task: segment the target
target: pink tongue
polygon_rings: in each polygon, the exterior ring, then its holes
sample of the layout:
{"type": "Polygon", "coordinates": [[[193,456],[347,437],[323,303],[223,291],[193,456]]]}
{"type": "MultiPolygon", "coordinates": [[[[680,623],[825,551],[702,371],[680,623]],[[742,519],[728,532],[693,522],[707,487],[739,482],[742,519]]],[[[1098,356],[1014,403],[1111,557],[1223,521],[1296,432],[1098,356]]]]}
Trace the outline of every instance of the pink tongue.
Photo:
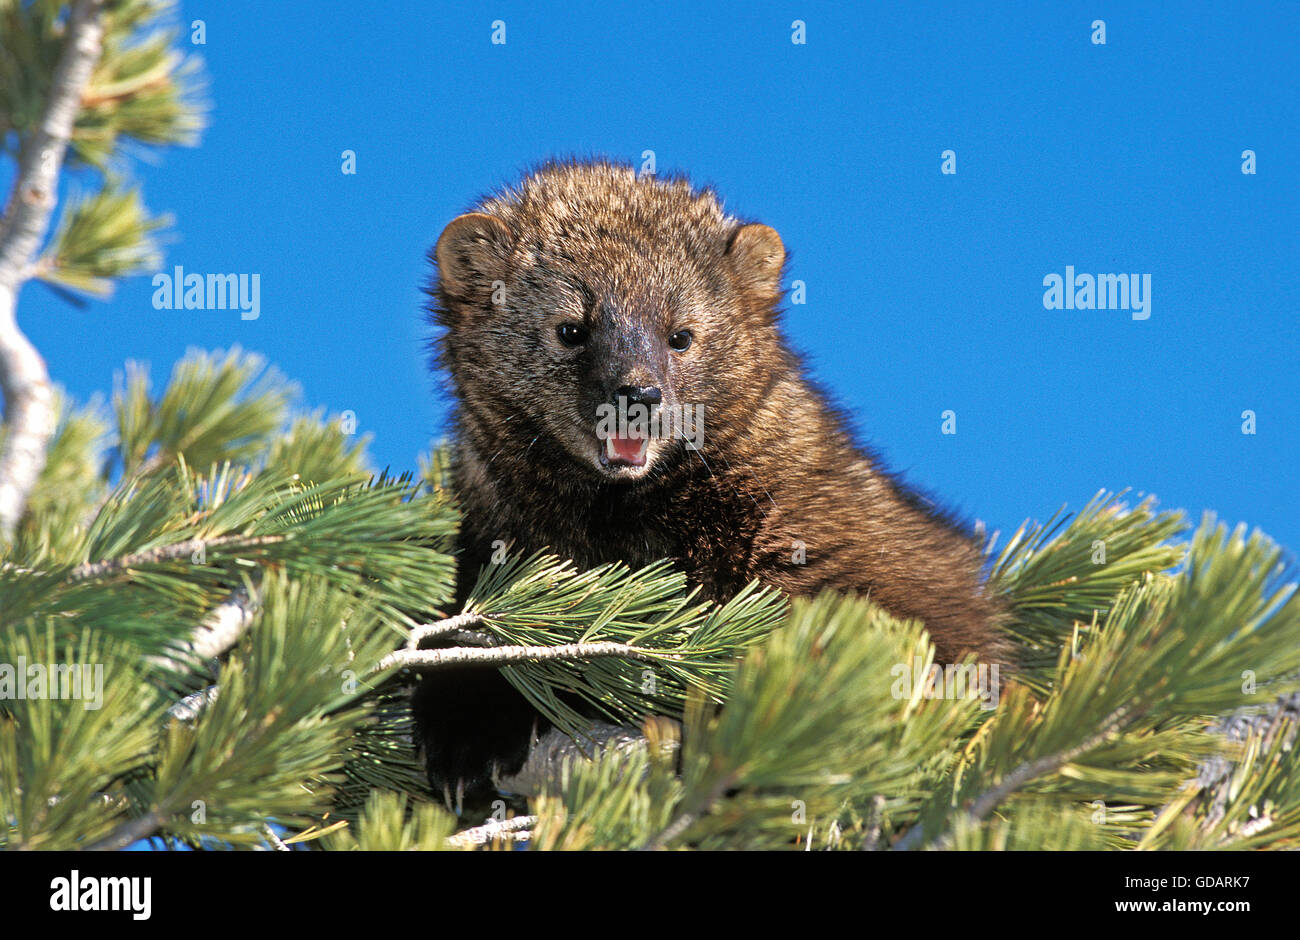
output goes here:
{"type": "Polygon", "coordinates": [[[607,438],[607,452],[610,459],[637,466],[644,465],[644,449],[647,442],[644,437],[622,436],[615,435],[607,438]]]}

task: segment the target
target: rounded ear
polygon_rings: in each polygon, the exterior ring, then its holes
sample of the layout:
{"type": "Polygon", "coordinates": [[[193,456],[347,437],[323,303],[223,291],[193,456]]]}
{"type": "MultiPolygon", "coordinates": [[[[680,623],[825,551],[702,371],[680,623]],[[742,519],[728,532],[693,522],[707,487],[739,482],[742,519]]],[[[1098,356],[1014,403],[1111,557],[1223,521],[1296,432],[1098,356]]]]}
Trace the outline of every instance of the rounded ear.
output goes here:
{"type": "Polygon", "coordinates": [[[439,278],[443,286],[455,293],[461,292],[477,278],[491,281],[491,276],[499,272],[513,243],[513,238],[504,223],[496,217],[484,213],[470,212],[453,219],[442,232],[433,251],[439,278]]]}
{"type": "Polygon", "coordinates": [[[785,258],[784,246],[778,233],[769,226],[755,223],[742,226],[733,235],[727,253],[741,282],[745,287],[774,295],[779,293],[781,273],[785,258]]]}

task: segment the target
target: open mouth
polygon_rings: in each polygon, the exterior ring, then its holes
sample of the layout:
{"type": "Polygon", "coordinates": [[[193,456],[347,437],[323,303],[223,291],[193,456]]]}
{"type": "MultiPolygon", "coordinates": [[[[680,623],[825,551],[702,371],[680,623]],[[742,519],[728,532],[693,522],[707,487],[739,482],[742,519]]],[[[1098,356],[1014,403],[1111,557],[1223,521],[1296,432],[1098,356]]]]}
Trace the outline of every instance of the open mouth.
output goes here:
{"type": "Polygon", "coordinates": [[[601,466],[609,469],[620,468],[639,468],[645,466],[650,440],[649,435],[627,434],[613,434],[604,438],[603,445],[599,457],[601,466]]]}

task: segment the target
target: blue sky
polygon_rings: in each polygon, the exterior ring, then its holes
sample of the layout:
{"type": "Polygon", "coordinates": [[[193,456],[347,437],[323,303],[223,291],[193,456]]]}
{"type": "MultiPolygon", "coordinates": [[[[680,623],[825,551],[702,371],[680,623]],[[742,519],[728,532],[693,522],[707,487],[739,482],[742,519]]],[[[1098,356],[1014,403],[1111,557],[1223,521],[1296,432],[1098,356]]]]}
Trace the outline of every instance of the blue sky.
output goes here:
{"type": "Polygon", "coordinates": [[[36,284],[20,297],[20,322],[47,358],[53,377],[80,398],[108,389],[126,359],[149,361],[159,382],[188,347],[257,349],[302,386],[304,406],[354,411],[377,466],[406,471],[443,428],[449,407],[424,367],[423,256],[445,224],[480,195],[547,156],[596,153],[634,161],[651,148],[659,166],[717,186],[731,211],[775,226],[792,255],[788,278],[805,281],[807,302],[788,309],[787,330],[821,380],[891,466],[962,512],[1008,534],[1026,517],[1046,518],[1063,502],[1077,509],[1102,487],[1156,493],[1163,504],[1260,527],[1293,550],[1300,548],[1300,506],[1294,497],[1300,434],[1296,261],[1300,254],[1300,83],[1296,69],[1300,17],[1294,4],[935,3],[770,3],[656,4],[183,2],[182,21],[205,20],[211,124],[200,145],[137,167],[149,207],[176,216],[164,271],[259,273],[262,314],[252,322],[231,311],[155,311],[147,276],[123,282],[113,300],[78,310],[36,284]],[[1070,265],[1079,272],[1151,274],[1151,318],[1139,322],[1122,310],[1045,310],[1043,278],[1070,265]],[[357,174],[340,173],[342,150],[357,152],[357,174]],[[941,413],[957,412],[957,435],[941,435],[941,413]],[[807,44],[791,44],[792,20],[806,21],[807,44]],[[1257,152],[1257,175],[1240,172],[1244,149],[1257,152]],[[506,21],[506,45],[489,42],[494,19],[506,21]],[[956,151],[957,174],[940,173],[943,150],[956,151]],[[1093,19],[1106,21],[1106,45],[1091,43],[1093,19]],[[1257,413],[1257,434],[1240,433],[1245,409],[1257,413]]]}

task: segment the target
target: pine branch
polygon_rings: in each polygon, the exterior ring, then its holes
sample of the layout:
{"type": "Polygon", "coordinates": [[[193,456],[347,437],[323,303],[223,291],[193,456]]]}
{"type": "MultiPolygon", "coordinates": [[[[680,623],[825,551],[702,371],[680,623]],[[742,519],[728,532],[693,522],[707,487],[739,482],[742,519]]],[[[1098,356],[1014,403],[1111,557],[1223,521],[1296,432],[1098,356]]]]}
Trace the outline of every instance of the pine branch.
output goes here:
{"type": "Polygon", "coordinates": [[[77,0],[68,17],[63,49],[53,77],[41,119],[24,142],[15,183],[0,228],[0,391],[4,395],[7,430],[0,453],[0,545],[11,541],[45,463],[47,447],[56,427],[52,391],[45,362],[17,325],[16,300],[23,281],[31,276],[31,263],[49,227],[56,196],[58,177],[79,111],[81,99],[101,52],[103,35],[103,0],[77,0]]]}
{"type": "Polygon", "coordinates": [[[1300,730],[1300,693],[1284,694],[1268,706],[1244,709],[1220,721],[1212,729],[1220,749],[1200,766],[1198,774],[1175,799],[1168,803],[1145,831],[1137,847],[1141,849],[1242,849],[1251,848],[1294,849],[1300,842],[1300,765],[1296,745],[1300,730]]]}
{"type": "Polygon", "coordinates": [[[168,701],[147,679],[147,670],[126,644],[106,640],[90,631],[55,633],[52,622],[9,622],[0,634],[0,664],[33,663],[69,665],[65,680],[22,698],[0,697],[0,844],[17,849],[76,849],[103,839],[123,821],[123,814],[141,815],[151,808],[146,801],[128,800],[128,781],[147,773],[158,738],[157,727],[168,701]]]}
{"type": "MultiPolygon", "coordinates": [[[[664,562],[633,571],[618,563],[580,572],[570,563],[541,553],[484,566],[463,613],[476,616],[475,631],[491,635],[500,647],[567,648],[566,654],[525,655],[502,674],[552,722],[572,735],[581,735],[586,720],[565,701],[561,693],[577,693],[617,722],[637,721],[649,714],[678,714],[690,686],[717,702],[725,690],[736,656],[766,635],[779,623],[787,605],[783,594],[752,584],[723,606],[698,601],[683,575],[664,562]],[[578,647],[612,642],[596,657],[581,656],[578,647]],[[654,663],[654,671],[632,665],[637,662],[654,663]]],[[[497,653],[486,656],[474,649],[465,661],[490,661],[497,653]]],[[[429,632],[457,629],[452,624],[434,625],[429,632]]]]}
{"type": "Polygon", "coordinates": [[[1127,491],[1112,495],[1102,490],[1072,518],[1062,509],[1042,525],[1023,524],[995,558],[989,582],[1006,596],[1012,617],[1011,631],[1023,644],[1017,654],[1019,680],[1040,692],[1048,691],[1061,647],[1076,642],[1104,618],[1123,588],[1138,582],[1149,573],[1172,569],[1183,556],[1184,549],[1167,541],[1187,529],[1181,512],[1154,512],[1155,499],[1149,497],[1131,509],[1122,502],[1127,491]]]}
{"type": "MultiPolygon", "coordinates": [[[[113,397],[123,469],[126,476],[143,478],[182,458],[192,467],[203,467],[228,461],[251,465],[253,458],[266,452],[270,438],[284,425],[289,402],[298,390],[260,356],[246,352],[235,346],[223,354],[192,351],[174,367],[166,389],[156,400],[151,399],[148,371],[131,362],[113,397]]],[[[283,467],[284,447],[272,448],[271,460],[283,467]]],[[[348,461],[346,457],[335,453],[335,463],[348,461]]]]}
{"type": "MultiPolygon", "coordinates": [[[[1176,575],[1152,575],[1120,592],[1101,627],[1076,654],[1063,649],[1048,699],[1037,703],[1022,686],[1003,699],[998,717],[980,743],[980,754],[945,791],[938,793],[920,825],[928,832],[967,831],[1000,804],[1031,794],[1034,800],[1051,793],[1070,800],[1107,801],[1122,787],[1147,815],[1166,804],[1203,751],[1204,737],[1192,731],[1200,716],[1252,704],[1242,675],[1256,676],[1260,686],[1280,691],[1295,688],[1300,651],[1293,640],[1300,622],[1300,607],[1294,586],[1280,582],[1286,570],[1277,547],[1257,532],[1247,537],[1243,526],[1230,533],[1207,516],[1188,550],[1186,567],[1176,575]],[[949,819],[954,805],[972,805],[976,818],[949,819]],[[1159,762],[1180,772],[1174,777],[1160,771],[1159,762]],[[1068,764],[1073,773],[1057,773],[1068,764]]],[[[923,836],[909,835],[904,847],[914,847],[923,836]]]]}
{"type": "Polygon", "coordinates": [[[249,643],[222,663],[216,689],[191,721],[172,721],[164,729],[154,770],[141,795],[142,805],[165,820],[163,827],[169,834],[243,843],[262,843],[268,818],[289,825],[328,808],[332,793],[330,784],[344,764],[352,741],[371,713],[365,686],[350,675],[368,673],[391,642],[391,633],[369,608],[321,579],[290,580],[268,572],[263,586],[264,604],[249,643]],[[191,820],[189,808],[195,799],[204,803],[207,819],[191,820]]]}
{"type": "Polygon", "coordinates": [[[105,167],[114,153],[122,151],[122,138],[131,138],[147,145],[193,145],[204,126],[208,104],[202,99],[198,60],[183,55],[174,22],[175,0],[135,0],[113,4],[108,17],[104,56],[85,94],[73,141],[78,157],[97,167],[105,167]]]}
{"type": "Polygon", "coordinates": [[[455,508],[436,484],[357,479],[357,449],[323,415],[299,421],[286,438],[278,379],[250,396],[248,358],[190,358],[157,404],[137,379],[118,401],[125,480],[102,502],[100,426],[89,413],[72,424],[29,503],[14,549],[0,564],[0,662],[103,662],[111,672],[101,712],[63,704],[0,701],[0,843],[12,848],[111,848],[153,833],[172,843],[268,846],[267,825],[322,825],[281,841],[315,840],[351,848],[461,848],[526,839],[531,848],[1256,848],[1300,845],[1300,787],[1294,693],[1300,606],[1275,545],[1206,524],[1189,546],[1165,544],[1181,520],[1100,497],[1074,519],[1021,533],[1001,555],[995,577],[1034,660],[1032,683],[1012,683],[995,711],[924,686],[894,690],[894,669],[922,677],[933,657],[920,624],[897,622],[866,601],[829,597],[795,603],[753,590],[722,607],[697,601],[682,575],[661,564],[636,572],[617,565],[584,572],[549,556],[486,566],[463,613],[435,620],[450,594],[455,508]],[[499,669],[545,711],[574,694],[609,710],[611,722],[576,722],[536,737],[519,774],[493,777],[498,789],[530,797],[533,819],[495,822],[453,835],[453,821],[430,801],[412,739],[409,686],[376,680],[396,667],[430,671],[455,664],[499,669]],[[147,666],[178,669],[211,684],[177,704],[147,666]],[[641,716],[681,713],[688,729],[670,758],[641,716]],[[1292,695],[1248,728],[1235,718],[1214,729],[1210,715],[1260,710],[1253,684],[1266,696],[1292,695]],[[190,470],[190,453],[240,458],[203,475],[190,470]],[[56,649],[72,635],[105,642],[104,654],[56,649]],[[255,600],[231,587],[272,584],[254,623],[255,600]],[[1179,790],[1211,753],[1196,784],[1179,790]],[[220,657],[214,683],[203,667],[220,657]]]}
{"type": "Polygon", "coordinates": [[[55,411],[59,416],[55,435],[47,449],[46,463],[36,486],[29,495],[25,513],[13,540],[9,557],[29,560],[48,567],[71,562],[78,558],[79,537],[89,525],[108,488],[100,473],[110,434],[108,423],[98,400],[94,399],[85,407],[77,407],[70,398],[56,390],[55,411]]]}
{"type": "Polygon", "coordinates": [[[466,847],[454,841],[454,818],[430,804],[417,802],[407,810],[411,800],[407,795],[375,788],[367,797],[364,807],[355,824],[320,833],[323,846],[330,849],[373,851],[427,851],[466,847]]]}
{"type": "Polygon", "coordinates": [[[813,601],[795,600],[787,624],[773,632],[736,667],[720,714],[703,699],[693,699],[686,716],[679,775],[667,741],[676,738],[647,728],[642,745],[625,750],[607,748],[593,761],[574,761],[564,769],[560,787],[539,798],[532,808],[540,818],[534,843],[540,848],[787,848],[814,823],[838,829],[837,816],[851,806],[878,807],[878,794],[895,810],[917,805],[925,776],[951,764],[953,752],[978,711],[978,699],[926,700],[919,692],[900,694],[893,679],[897,665],[926,669],[933,654],[919,622],[900,623],[867,601],[828,594],[813,601]],[[791,805],[802,807],[808,822],[792,820],[791,805]]]}
{"type": "Polygon", "coordinates": [[[163,260],[153,233],[169,224],[170,219],[151,217],[142,202],[139,187],[127,187],[111,175],[99,191],[87,197],[74,197],[63,213],[49,246],[34,267],[32,274],[46,282],[104,298],[111,294],[116,279],[159,268],[163,260]]]}

